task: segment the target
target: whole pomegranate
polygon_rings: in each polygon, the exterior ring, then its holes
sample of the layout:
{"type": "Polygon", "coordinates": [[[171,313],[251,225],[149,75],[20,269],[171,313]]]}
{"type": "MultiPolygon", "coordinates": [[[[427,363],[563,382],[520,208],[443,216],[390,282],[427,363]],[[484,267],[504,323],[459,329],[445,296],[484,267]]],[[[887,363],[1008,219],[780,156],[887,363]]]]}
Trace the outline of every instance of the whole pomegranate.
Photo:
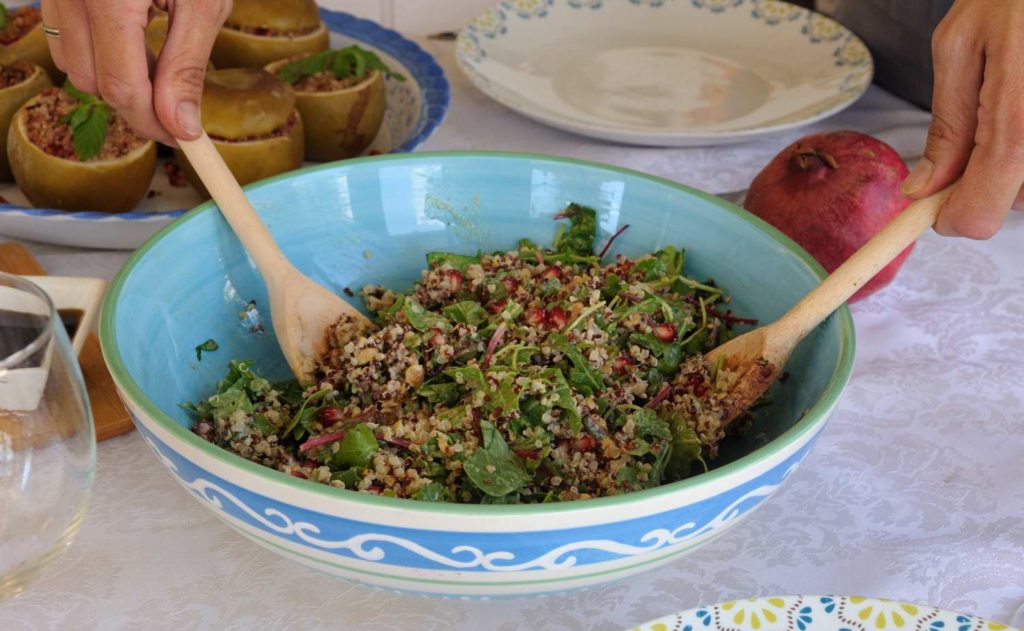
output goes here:
{"type": "MultiPolygon", "coordinates": [[[[834,270],[905,208],[911,201],[900,192],[900,185],[908,174],[907,166],[895,150],[881,140],[853,131],[837,131],[810,135],[794,142],[773,159],[755,178],[746,197],[745,208],[770,223],[802,246],[830,272],[834,270]]],[[[914,246],[910,246],[851,297],[851,302],[863,298],[890,283],[914,246]]]]}

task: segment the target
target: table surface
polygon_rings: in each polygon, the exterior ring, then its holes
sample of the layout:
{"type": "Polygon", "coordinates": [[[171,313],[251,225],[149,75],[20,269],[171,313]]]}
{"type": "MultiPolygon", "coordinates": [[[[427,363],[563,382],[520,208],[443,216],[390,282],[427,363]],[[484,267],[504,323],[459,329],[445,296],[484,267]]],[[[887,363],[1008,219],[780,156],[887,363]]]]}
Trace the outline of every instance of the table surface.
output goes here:
{"type": "MultiPolygon", "coordinates": [[[[277,629],[619,629],[684,608],[755,595],[834,593],[876,596],[929,604],[1006,622],[1024,601],[1024,387],[1024,213],[1015,213],[999,237],[984,243],[924,236],[893,286],[854,307],[859,351],[851,384],[814,450],[776,497],[725,536],[663,568],[621,583],[573,594],[517,601],[461,602],[402,596],[344,583],[307,570],[252,544],[224,525],[180,488],[135,433],[100,444],[91,508],[74,545],[24,596],[0,607],[0,629],[272,628],[277,629]]],[[[554,153],[624,165],[717,192],[742,189],[769,158],[803,131],[745,145],[699,149],[627,148],[561,133],[531,122],[493,103],[466,83],[455,67],[450,43],[429,42],[453,84],[453,100],[447,121],[422,149],[496,149],[554,153]]],[[[893,125],[926,121],[927,115],[874,88],[854,108],[814,127],[874,130],[893,125]]],[[[127,254],[30,245],[50,273],[112,277],[127,254]]],[[[921,126],[907,136],[900,151],[920,152],[925,130],[921,126]]]]}

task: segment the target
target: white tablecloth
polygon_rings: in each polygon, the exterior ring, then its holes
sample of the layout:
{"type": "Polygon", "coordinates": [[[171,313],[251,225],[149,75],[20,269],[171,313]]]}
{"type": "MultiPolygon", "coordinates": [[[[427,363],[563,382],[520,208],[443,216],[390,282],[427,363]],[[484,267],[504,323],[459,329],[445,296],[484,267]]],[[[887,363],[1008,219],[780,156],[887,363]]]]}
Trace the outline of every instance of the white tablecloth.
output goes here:
{"type": "MultiPolygon", "coordinates": [[[[309,571],[250,543],[218,521],[181,489],[135,433],[100,444],[92,505],[74,546],[23,597],[0,607],[0,629],[466,629],[617,629],[684,608],[752,595],[826,593],[861,594],[914,601],[1007,621],[1024,599],[1024,368],[1024,214],[1017,213],[996,240],[980,243],[925,236],[893,287],[854,308],[860,348],[851,385],[819,443],[778,495],[730,533],[666,567],[620,584],[564,596],[504,602],[458,602],[401,596],[351,585],[309,571]]],[[[492,103],[466,83],[455,68],[449,43],[430,43],[455,87],[448,120],[423,149],[498,149],[556,153],[614,163],[658,174],[715,192],[743,188],[764,162],[798,134],[733,147],[679,150],[625,148],[560,133],[528,121],[492,103]]],[[[851,110],[816,127],[873,130],[923,118],[922,113],[875,89],[851,110]]],[[[33,245],[32,249],[51,273],[112,276],[127,255],[33,245]]],[[[901,150],[919,151],[923,132],[919,130],[901,150]]]]}

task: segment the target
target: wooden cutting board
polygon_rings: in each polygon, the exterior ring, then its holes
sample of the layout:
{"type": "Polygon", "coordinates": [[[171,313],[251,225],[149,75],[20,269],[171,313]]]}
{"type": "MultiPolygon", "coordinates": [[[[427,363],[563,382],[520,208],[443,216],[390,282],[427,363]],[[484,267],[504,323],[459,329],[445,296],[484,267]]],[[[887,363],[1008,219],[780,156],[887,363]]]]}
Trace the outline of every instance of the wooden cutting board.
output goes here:
{"type": "MultiPolygon", "coordinates": [[[[84,378],[88,391],[94,419],[96,436],[99,441],[126,433],[133,429],[133,424],[129,415],[117,393],[111,376],[104,362],[99,342],[95,335],[90,333],[87,338],[79,359],[84,378]]],[[[0,243],[0,271],[20,275],[46,275],[46,271],[26,248],[16,243],[0,243]]]]}

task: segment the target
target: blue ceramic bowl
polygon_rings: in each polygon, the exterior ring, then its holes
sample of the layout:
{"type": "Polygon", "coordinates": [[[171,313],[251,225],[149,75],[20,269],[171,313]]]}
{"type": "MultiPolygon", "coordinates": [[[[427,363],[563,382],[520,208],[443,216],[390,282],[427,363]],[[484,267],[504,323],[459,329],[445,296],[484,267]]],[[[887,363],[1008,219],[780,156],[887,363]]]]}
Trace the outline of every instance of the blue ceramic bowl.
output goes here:
{"type": "MultiPolygon", "coordinates": [[[[335,575],[382,587],[440,595],[503,596],[552,592],[612,581],[665,563],[730,528],[778,488],[807,453],[848,381],[854,352],[854,331],[848,310],[842,309],[799,346],[788,368],[792,378],[780,385],[748,438],[731,442],[711,472],[677,483],[624,496],[556,504],[508,506],[431,504],[337,490],[262,467],[211,445],[190,432],[190,420],[178,404],[208,396],[231,358],[252,359],[273,378],[289,375],[268,321],[266,335],[254,334],[239,315],[251,299],[267,314],[264,283],[215,207],[207,203],[157,234],[130,259],[111,286],[102,316],[101,344],[115,381],[141,433],[163,463],[194,497],[237,531],[281,555],[335,575]],[[211,337],[221,348],[197,361],[193,348],[211,337]]],[[[469,251],[512,248],[520,236],[548,244],[556,228],[550,218],[572,200],[599,209],[601,241],[626,222],[631,225],[611,251],[636,256],[671,244],[687,248],[687,273],[699,278],[712,277],[735,298],[735,311],[768,321],[780,315],[822,279],[823,270],[795,244],[763,222],[724,201],[668,181],[612,167],[540,156],[478,153],[393,155],[349,161],[296,172],[250,186],[249,195],[286,255],[304,272],[336,292],[373,282],[403,289],[419,277],[427,250],[469,251]]]]}

